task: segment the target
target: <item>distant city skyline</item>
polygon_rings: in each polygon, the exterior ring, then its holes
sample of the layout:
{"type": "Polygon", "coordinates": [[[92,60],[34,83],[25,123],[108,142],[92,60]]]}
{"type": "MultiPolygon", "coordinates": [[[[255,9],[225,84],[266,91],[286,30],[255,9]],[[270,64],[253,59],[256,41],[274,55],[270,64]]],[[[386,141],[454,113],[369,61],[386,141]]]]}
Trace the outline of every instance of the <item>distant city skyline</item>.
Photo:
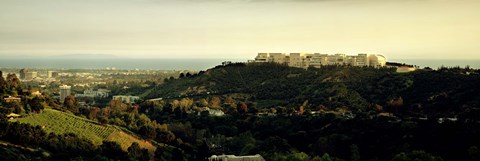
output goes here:
{"type": "Polygon", "coordinates": [[[280,0],[104,0],[100,1],[90,0],[79,1],[73,0],[0,0],[0,57],[45,57],[75,54],[103,54],[126,58],[177,58],[181,59],[204,58],[219,58],[250,59],[260,52],[280,52],[289,53],[298,52],[335,54],[340,53],[349,54],[368,53],[383,54],[390,59],[480,59],[480,11],[480,0],[460,0],[456,1],[438,0],[280,0]]]}

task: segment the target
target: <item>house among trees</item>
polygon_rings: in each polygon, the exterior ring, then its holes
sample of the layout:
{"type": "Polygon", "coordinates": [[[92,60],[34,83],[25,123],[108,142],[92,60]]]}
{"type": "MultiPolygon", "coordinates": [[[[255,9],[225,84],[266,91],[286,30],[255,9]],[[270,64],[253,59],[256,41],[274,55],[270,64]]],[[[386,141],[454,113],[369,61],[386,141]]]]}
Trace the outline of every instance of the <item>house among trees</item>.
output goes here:
{"type": "Polygon", "coordinates": [[[10,97],[4,98],[5,103],[6,102],[7,103],[16,102],[20,103],[21,102],[21,98],[9,96],[10,97]]]}
{"type": "Polygon", "coordinates": [[[5,116],[9,119],[13,119],[21,117],[21,115],[15,113],[11,113],[5,116]]]}
{"type": "Polygon", "coordinates": [[[224,112],[220,110],[216,109],[209,109],[208,111],[210,116],[223,116],[224,114],[224,112]]]}
{"type": "Polygon", "coordinates": [[[140,100],[140,97],[139,96],[135,96],[127,95],[129,96],[123,95],[115,95],[117,96],[113,96],[113,100],[120,100],[125,103],[134,103],[139,100],[140,100]]]}
{"type": "Polygon", "coordinates": [[[31,94],[33,96],[40,96],[43,94],[41,92],[37,90],[38,91],[32,91],[31,94]]]}
{"type": "MultiPolygon", "coordinates": [[[[101,98],[105,98],[109,97],[109,93],[112,91],[105,89],[99,89],[95,90],[91,89],[86,89],[88,90],[84,90],[83,94],[75,94],[75,97],[87,97],[94,98],[96,97],[101,98]]],[[[126,99],[128,99],[127,97],[126,99]]]]}
{"type": "Polygon", "coordinates": [[[265,161],[265,160],[261,155],[257,154],[256,155],[244,156],[226,155],[222,155],[216,156],[218,155],[213,155],[207,159],[210,161],[265,161]]]}
{"type": "Polygon", "coordinates": [[[221,110],[217,109],[213,109],[206,107],[199,107],[199,110],[198,115],[199,115],[202,113],[200,112],[207,111],[209,112],[207,113],[211,116],[223,116],[225,113],[221,110]]]}

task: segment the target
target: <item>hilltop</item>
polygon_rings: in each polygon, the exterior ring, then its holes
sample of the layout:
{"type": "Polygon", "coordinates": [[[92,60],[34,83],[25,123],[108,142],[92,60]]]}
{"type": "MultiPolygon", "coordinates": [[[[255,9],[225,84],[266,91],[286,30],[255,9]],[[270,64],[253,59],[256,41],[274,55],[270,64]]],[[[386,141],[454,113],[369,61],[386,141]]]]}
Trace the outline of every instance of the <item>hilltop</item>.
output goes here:
{"type": "Polygon", "coordinates": [[[441,111],[448,113],[461,111],[460,107],[464,108],[475,107],[480,103],[479,85],[475,82],[480,82],[479,70],[455,68],[442,68],[438,70],[420,70],[408,73],[397,73],[394,68],[355,67],[349,66],[325,66],[321,68],[315,68],[301,69],[273,63],[235,63],[237,64],[222,65],[196,74],[184,73],[177,79],[166,80],[164,84],[158,85],[155,89],[145,94],[147,98],[155,98],[172,99],[189,97],[194,98],[202,98],[215,96],[232,97],[237,100],[252,102],[258,109],[276,107],[298,107],[305,103],[309,109],[313,110],[322,107],[333,109],[344,108],[355,111],[364,112],[371,110],[375,107],[381,107],[391,111],[400,111],[406,108],[410,111],[429,113],[441,111]],[[401,109],[397,107],[406,107],[401,109]]]}

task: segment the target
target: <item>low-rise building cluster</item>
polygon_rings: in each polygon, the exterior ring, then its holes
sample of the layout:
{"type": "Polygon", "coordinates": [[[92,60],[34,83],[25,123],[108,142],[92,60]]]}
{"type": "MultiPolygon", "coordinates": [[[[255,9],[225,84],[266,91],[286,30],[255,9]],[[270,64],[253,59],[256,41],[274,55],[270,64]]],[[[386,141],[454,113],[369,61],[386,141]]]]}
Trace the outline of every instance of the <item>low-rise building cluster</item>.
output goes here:
{"type": "Polygon", "coordinates": [[[114,97],[113,95],[113,100],[119,100],[125,103],[134,103],[139,100],[140,100],[140,97],[139,96],[123,95],[115,95],[114,97]]]}
{"type": "Polygon", "coordinates": [[[105,98],[109,97],[110,90],[104,89],[92,90],[94,89],[88,89],[83,91],[85,92],[82,94],[75,94],[75,97],[88,97],[92,98],[96,97],[101,98],[105,98]]]}

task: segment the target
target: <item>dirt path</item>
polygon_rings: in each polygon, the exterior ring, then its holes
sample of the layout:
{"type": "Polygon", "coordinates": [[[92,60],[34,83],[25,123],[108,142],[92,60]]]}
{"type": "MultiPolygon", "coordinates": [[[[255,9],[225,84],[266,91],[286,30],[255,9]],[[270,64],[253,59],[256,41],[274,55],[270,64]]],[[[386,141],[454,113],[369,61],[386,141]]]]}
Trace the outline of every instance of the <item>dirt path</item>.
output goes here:
{"type": "MultiPolygon", "coordinates": [[[[12,143],[0,140],[0,145],[8,146],[12,146],[18,148],[22,148],[20,149],[27,150],[33,152],[37,152],[41,150],[37,148],[36,149],[34,148],[23,146],[15,144],[12,144],[12,143]]],[[[43,153],[43,150],[42,151],[43,153]]]]}

